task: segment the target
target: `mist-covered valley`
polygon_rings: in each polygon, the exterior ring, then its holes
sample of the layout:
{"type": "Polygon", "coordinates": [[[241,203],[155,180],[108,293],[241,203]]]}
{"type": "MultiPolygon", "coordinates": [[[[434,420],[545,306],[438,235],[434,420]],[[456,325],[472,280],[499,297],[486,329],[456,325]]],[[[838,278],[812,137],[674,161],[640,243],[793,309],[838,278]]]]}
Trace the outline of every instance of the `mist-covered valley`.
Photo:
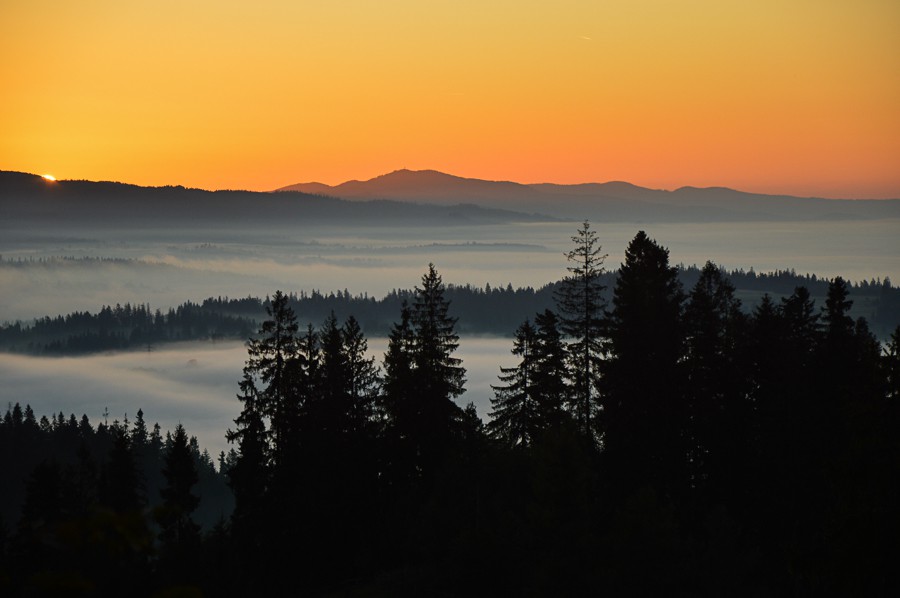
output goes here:
{"type": "MultiPolygon", "coordinates": [[[[395,227],[287,226],[280,228],[200,228],[192,230],[111,230],[102,228],[78,230],[3,227],[0,244],[0,322],[22,320],[128,302],[165,310],[187,300],[197,301],[216,296],[264,296],[279,288],[287,292],[345,290],[378,298],[392,290],[413,288],[429,261],[437,265],[447,283],[538,288],[565,275],[565,255],[577,222],[553,222],[418,228],[395,227]]],[[[624,247],[640,228],[670,248],[671,262],[692,265],[711,260],[725,268],[761,271],[790,270],[825,277],[842,276],[849,280],[900,279],[899,220],[880,221],[698,224],[591,222],[607,254],[606,268],[615,270],[624,258],[624,247]]]]}
{"type": "MultiPolygon", "coordinates": [[[[583,191],[567,190],[579,199],[556,218],[498,208],[504,204],[495,198],[490,212],[473,206],[339,200],[299,194],[216,194],[179,188],[149,189],[123,185],[62,182],[69,195],[57,196],[59,188],[19,175],[7,180],[0,203],[4,217],[0,222],[0,324],[82,311],[97,312],[103,305],[144,305],[164,312],[187,301],[200,302],[209,297],[266,297],[278,289],[288,293],[345,291],[378,299],[396,289],[413,289],[429,263],[435,263],[446,284],[540,289],[566,275],[566,254],[579,222],[571,216],[587,201],[583,191]],[[317,209],[296,207],[307,200],[317,209]]],[[[245,354],[241,343],[155,345],[151,350],[66,358],[0,355],[4,384],[0,401],[31,403],[38,412],[86,413],[94,420],[107,406],[113,418],[142,409],[166,428],[180,420],[212,450],[225,448],[222,433],[236,413],[235,392],[245,354]]],[[[672,222],[668,211],[656,219],[645,205],[631,215],[592,219],[610,271],[620,266],[629,240],[641,229],[670,249],[671,264],[700,265],[710,260],[727,269],[763,272],[787,269],[826,278],[840,275],[852,281],[900,279],[900,220],[893,218],[733,218],[728,221],[672,222]]],[[[473,401],[486,418],[491,384],[508,360],[513,323],[495,339],[464,337],[459,351],[469,372],[468,390],[459,402],[473,401]]],[[[371,339],[371,348],[380,361],[384,340],[371,339]]],[[[596,205],[585,215],[599,215],[596,205]]]]}
{"type": "MultiPolygon", "coordinates": [[[[47,204],[16,203],[0,193],[0,403],[9,405],[0,431],[29,458],[7,450],[16,483],[2,508],[9,521],[31,512],[30,500],[39,479],[81,480],[96,497],[84,503],[136,510],[138,520],[165,522],[162,480],[177,446],[205,477],[196,487],[200,502],[192,520],[204,526],[204,548],[198,554],[211,554],[240,537],[249,493],[262,491],[275,518],[256,520],[247,527],[269,535],[259,546],[265,560],[290,553],[291,531],[318,551],[324,541],[345,555],[346,512],[358,514],[361,522],[387,522],[372,538],[443,537],[431,529],[459,527],[461,537],[479,538],[480,496],[492,514],[487,538],[513,538],[543,529],[519,523],[538,512],[555,536],[560,515],[585,529],[571,498],[588,506],[607,490],[584,489],[598,456],[607,459],[606,449],[597,451],[592,420],[605,397],[577,392],[575,375],[591,371],[570,349],[561,349],[554,291],[567,272],[566,254],[588,230],[561,212],[550,217],[499,208],[320,198],[291,194],[214,194],[177,189],[156,205],[140,202],[156,192],[130,188],[117,204],[114,185],[82,204],[80,196],[57,197],[47,204]],[[360,427],[327,419],[344,394],[327,395],[329,380],[337,380],[307,364],[339,354],[350,362],[348,315],[355,314],[368,340],[367,355],[377,367],[387,363],[386,351],[393,346],[393,359],[425,359],[427,307],[414,307],[412,340],[390,344],[384,336],[401,320],[403,299],[425,301],[415,286],[429,287],[436,314],[448,303],[460,346],[435,367],[394,361],[394,378],[363,401],[351,401],[349,414],[361,405],[360,427]],[[284,447],[281,406],[255,428],[253,409],[271,409],[280,394],[259,388],[268,373],[262,359],[249,366],[250,387],[241,376],[255,342],[272,339],[272,330],[256,334],[268,305],[283,324],[297,313],[300,331],[286,342],[302,346],[307,324],[320,332],[312,351],[289,357],[295,372],[304,372],[286,395],[303,401],[292,446],[303,446],[301,476],[282,468],[281,456],[250,468],[255,429],[273,455],[284,447]],[[548,414],[528,408],[510,411],[509,401],[521,395],[513,385],[526,360],[510,353],[531,317],[541,334],[557,334],[559,364],[538,388],[555,388],[548,414]],[[132,485],[134,503],[117,503],[114,491],[128,475],[111,474],[130,445],[141,453],[146,504],[141,503],[140,482],[132,485]],[[441,458],[422,466],[414,462],[425,454],[404,439],[417,439],[419,448],[451,438],[443,471],[441,458]],[[306,520],[281,525],[305,499],[320,526],[309,535],[306,520]],[[94,448],[78,452],[75,444],[42,461],[52,443],[81,439],[94,448]],[[403,503],[423,480],[436,480],[411,503],[413,521],[403,503]],[[419,389],[442,388],[440,403],[420,399],[419,389]],[[448,425],[421,416],[438,405],[448,425]],[[444,526],[441,517],[459,511],[459,526],[444,526]],[[370,462],[374,487],[358,487],[370,462]],[[535,433],[516,423],[535,412],[535,433]],[[444,496],[441,483],[465,492],[444,496]],[[200,202],[184,206],[184,219],[176,197],[200,202]],[[147,436],[143,421],[164,431],[147,436]],[[360,444],[341,444],[361,430],[360,444]],[[101,464],[98,476],[91,474],[90,458],[101,464]],[[379,515],[365,514],[368,505],[381,505],[379,515]],[[226,430],[234,430],[239,441],[229,444],[226,430]],[[262,484],[246,475],[270,475],[262,484]],[[339,352],[325,352],[326,337],[339,352]],[[305,396],[303,383],[313,384],[313,394],[305,396]],[[213,199],[227,199],[219,212],[213,199]]],[[[662,270],[687,292],[706,281],[697,302],[655,287],[649,294],[678,306],[659,327],[644,324],[660,314],[633,318],[628,339],[619,335],[618,357],[639,346],[628,381],[650,389],[635,396],[666,400],[673,388],[685,388],[687,410],[701,404],[689,397],[718,392],[692,376],[707,376],[742,394],[731,404],[740,407],[761,387],[826,404],[844,387],[830,382],[838,363],[866,364],[879,374],[865,380],[882,380],[881,350],[900,319],[900,292],[888,279],[900,279],[897,217],[715,218],[686,222],[677,205],[663,211],[683,218],[643,218],[655,212],[646,205],[630,218],[589,218],[608,273],[593,272],[595,298],[610,301],[619,267],[631,242],[675,268],[662,270]],[[713,368],[690,352],[687,333],[679,354],[657,354],[668,325],[698,326],[696,318],[718,312],[729,327],[741,329],[747,338],[725,347],[713,368]],[[775,337],[766,337],[765,316],[745,318],[768,292],[775,337]],[[796,384],[778,378],[784,349],[798,368],[796,384]],[[797,321],[805,336],[783,347],[778,337],[797,321]],[[819,314],[832,291],[828,329],[844,331],[833,343],[819,314]],[[763,343],[761,371],[750,371],[754,343],[763,343]],[[836,362],[839,349],[854,352],[836,362]],[[851,284],[828,281],[843,275],[851,284]],[[708,259],[722,268],[701,267],[708,259]],[[839,295],[849,291],[850,307],[839,295]]],[[[739,430],[725,439],[718,455],[739,455],[745,447],[760,447],[760,455],[780,441],[782,429],[810,447],[822,444],[805,414],[772,415],[763,409],[740,411],[711,404],[709,430],[739,430]]],[[[692,419],[668,417],[669,399],[636,417],[625,413],[619,443],[637,440],[629,454],[639,455],[661,438],[688,438],[692,419]],[[641,428],[644,421],[659,421],[660,434],[641,428]]],[[[617,514],[596,546],[620,546],[636,536],[617,514]]],[[[894,436],[869,430],[885,421],[873,408],[864,415],[858,437],[872,438],[871,446],[894,436]]],[[[634,520],[651,521],[661,510],[654,501],[638,504],[634,520]]],[[[722,479],[741,469],[724,461],[707,467],[722,479]]],[[[289,579],[294,562],[277,565],[274,585],[289,579]]],[[[625,476],[609,486],[615,492],[640,464],[618,469],[625,476]]],[[[630,274],[641,285],[653,279],[653,264],[640,275],[630,274]]],[[[550,563],[578,561],[553,548],[550,563]]],[[[395,554],[359,543],[358,554],[395,554]]],[[[679,463],[680,449],[664,449],[665,459],[679,463]]],[[[478,554],[469,539],[459,544],[466,555],[478,554]]],[[[214,564],[207,571],[234,571],[233,565],[214,564]]],[[[572,546],[594,546],[594,540],[578,540],[572,546]]],[[[796,491],[774,492],[776,498],[794,496],[796,491]]],[[[749,489],[763,488],[761,481],[747,483],[749,489]]],[[[705,556],[693,568],[706,570],[705,556]]],[[[836,409],[831,422],[845,421],[836,409]]]]}
{"type": "MultiPolygon", "coordinates": [[[[102,353],[95,355],[54,357],[0,354],[0,403],[5,411],[6,404],[32,405],[38,417],[62,412],[67,417],[74,413],[79,420],[84,413],[94,425],[106,421],[133,419],[140,408],[148,422],[158,422],[163,430],[173,430],[179,422],[214,456],[231,448],[223,436],[226,429],[232,428],[241,408],[236,396],[247,351],[244,343],[235,341],[209,342],[174,343],[151,351],[140,350],[102,353]]],[[[500,368],[513,365],[510,340],[497,337],[462,337],[458,354],[467,370],[466,394],[457,402],[462,406],[472,401],[481,417],[486,417],[490,410],[491,384],[496,384],[500,368]]],[[[387,346],[385,337],[368,338],[369,354],[380,364],[387,346]]]]}

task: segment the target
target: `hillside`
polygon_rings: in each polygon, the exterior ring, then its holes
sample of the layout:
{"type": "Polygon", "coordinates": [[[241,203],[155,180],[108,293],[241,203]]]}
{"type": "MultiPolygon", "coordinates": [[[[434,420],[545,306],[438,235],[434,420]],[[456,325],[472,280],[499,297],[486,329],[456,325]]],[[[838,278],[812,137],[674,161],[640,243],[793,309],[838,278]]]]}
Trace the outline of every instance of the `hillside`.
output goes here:
{"type": "Polygon", "coordinates": [[[393,200],[378,199],[362,202],[350,202],[342,199],[298,192],[279,194],[244,191],[209,191],[178,186],[144,187],[121,183],[65,180],[48,181],[37,175],[12,172],[0,172],[0,226],[22,227],[34,223],[42,226],[83,224],[94,226],[187,228],[235,223],[253,225],[305,223],[438,226],[491,224],[549,219],[514,212],[500,208],[484,208],[472,205],[412,205],[393,200]]]}
{"type": "Polygon", "coordinates": [[[365,181],[350,181],[334,186],[317,183],[300,183],[275,190],[309,192],[355,200],[379,198],[439,205],[464,202],[492,208],[549,214],[560,218],[593,219],[606,221],[693,222],[811,220],[862,220],[900,217],[900,200],[838,200],[748,193],[726,188],[708,188],[686,187],[671,191],[649,189],[623,182],[594,183],[570,185],[550,184],[531,184],[463,178],[431,170],[416,171],[400,170],[365,181]]]}
{"type": "MultiPolygon", "coordinates": [[[[0,323],[0,350],[41,355],[71,355],[114,350],[141,349],[169,342],[192,340],[245,339],[258,329],[259,323],[265,319],[265,300],[259,297],[229,298],[207,298],[201,303],[186,302],[166,312],[153,313],[147,305],[104,306],[98,313],[80,312],[39,318],[32,322],[0,323]]],[[[556,309],[554,295],[559,283],[551,283],[539,288],[448,286],[446,293],[463,334],[510,336],[521,322],[546,309],[556,309]]],[[[319,326],[332,312],[341,320],[353,314],[369,336],[385,336],[389,334],[404,301],[411,301],[414,292],[408,289],[395,291],[380,299],[341,291],[326,293],[315,291],[290,296],[290,303],[300,322],[319,326]]],[[[788,272],[761,273],[733,271],[728,274],[746,313],[750,314],[766,292],[775,299],[789,296],[799,285],[808,288],[817,308],[825,307],[828,279],[788,272]]],[[[851,286],[851,317],[866,319],[873,332],[886,342],[900,323],[900,290],[888,282],[864,282],[851,286]]],[[[681,268],[677,272],[684,289],[691,289],[701,274],[697,267],[681,268]]],[[[609,271],[603,275],[605,301],[610,302],[618,273],[609,271]]]]}

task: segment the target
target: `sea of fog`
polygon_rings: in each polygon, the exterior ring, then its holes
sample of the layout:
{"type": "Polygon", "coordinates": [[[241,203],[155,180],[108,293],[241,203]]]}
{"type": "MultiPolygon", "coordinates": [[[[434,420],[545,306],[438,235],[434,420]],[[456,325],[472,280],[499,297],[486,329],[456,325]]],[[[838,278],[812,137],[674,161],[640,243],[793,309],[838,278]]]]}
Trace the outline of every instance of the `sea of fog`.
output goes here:
{"type": "MultiPolygon", "coordinates": [[[[63,412],[65,416],[86,414],[94,425],[104,420],[103,414],[108,410],[108,421],[128,419],[132,422],[138,409],[142,409],[148,423],[158,422],[163,430],[173,430],[180,421],[213,456],[230,448],[223,435],[240,411],[241,405],[236,396],[247,352],[242,342],[211,342],[174,343],[151,352],[141,351],[112,353],[80,357],[40,357],[0,354],[0,405],[4,411],[9,403],[30,404],[38,417],[63,412]]],[[[516,357],[511,356],[512,340],[493,337],[468,337],[461,340],[456,356],[461,358],[467,371],[466,392],[456,401],[462,406],[470,402],[475,404],[479,415],[486,420],[490,410],[491,384],[496,384],[500,366],[514,366],[516,357]]],[[[369,351],[380,365],[387,346],[386,338],[369,339],[369,351]]]]}
{"type": "MultiPolygon", "coordinates": [[[[350,230],[330,227],[248,230],[39,231],[0,227],[0,322],[85,310],[96,311],[104,304],[145,303],[164,310],[188,300],[198,301],[211,296],[264,296],[275,291],[345,290],[380,297],[393,289],[413,287],[432,261],[448,284],[541,286],[566,275],[565,252],[570,249],[578,223],[542,223],[461,227],[394,229],[379,227],[355,227],[350,230]],[[40,262],[59,257],[90,259],[40,262]],[[130,261],[99,261],[95,258],[122,258],[130,261]]],[[[826,277],[841,276],[854,281],[888,277],[900,281],[900,221],[896,220],[831,222],[662,224],[593,223],[611,270],[621,263],[628,242],[640,228],[669,249],[672,264],[701,265],[709,259],[729,269],[754,269],[761,272],[785,268],[826,277]]]]}
{"type": "MultiPolygon", "coordinates": [[[[199,301],[211,296],[265,296],[279,289],[287,292],[343,290],[378,297],[394,289],[414,287],[432,261],[448,284],[542,286],[567,274],[565,254],[579,223],[555,223],[389,229],[382,227],[286,227],[281,230],[207,229],[187,230],[24,230],[0,222],[0,323],[85,310],[96,312],[101,306],[130,302],[164,310],[188,300],[199,301]]],[[[235,397],[245,354],[240,342],[159,346],[154,351],[65,358],[40,358],[0,354],[0,406],[10,402],[31,403],[39,415],[57,412],[86,414],[96,423],[107,407],[111,418],[131,417],[142,407],[148,420],[170,430],[181,420],[212,454],[227,448],[222,434],[241,409],[235,397]]],[[[854,281],[888,276],[900,282],[900,220],[832,222],[662,224],[592,223],[612,270],[622,262],[626,245],[640,228],[669,249],[671,263],[690,265],[712,260],[725,267],[768,271],[786,269],[828,277],[840,275],[854,281]]],[[[512,364],[509,339],[464,338],[459,352],[469,372],[468,392],[459,402],[474,402],[485,418],[499,366],[512,364]]],[[[380,362],[384,339],[369,341],[380,362]]]]}

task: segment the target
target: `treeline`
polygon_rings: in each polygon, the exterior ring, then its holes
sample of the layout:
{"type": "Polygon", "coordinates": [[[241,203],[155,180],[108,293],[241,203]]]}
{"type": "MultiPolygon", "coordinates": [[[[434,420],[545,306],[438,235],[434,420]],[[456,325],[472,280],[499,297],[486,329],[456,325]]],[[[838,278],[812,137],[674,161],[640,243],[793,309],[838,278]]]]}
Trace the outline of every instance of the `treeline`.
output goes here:
{"type": "MultiPolygon", "coordinates": [[[[640,231],[628,246],[623,265],[609,290],[596,235],[586,222],[573,239],[569,273],[555,289],[553,308],[531,314],[518,323],[512,349],[519,363],[500,372],[488,424],[455,402],[465,389],[466,371],[457,356],[458,333],[447,289],[433,265],[399,307],[381,367],[367,355],[367,341],[356,318],[328,315],[320,327],[301,327],[289,297],[277,291],[266,305],[267,317],[250,341],[239,393],[241,409],[226,437],[234,446],[221,460],[236,502],[231,518],[200,539],[190,519],[198,496],[188,466],[164,495],[174,514],[155,542],[139,545],[127,570],[148,584],[129,586],[129,593],[201,591],[210,595],[742,595],[891,595],[900,581],[893,559],[900,493],[900,327],[884,351],[863,318],[851,318],[851,286],[840,277],[829,282],[821,305],[801,285],[779,300],[766,295],[750,313],[744,310],[726,273],[707,262],[690,288],[683,285],[665,249],[640,231]]],[[[24,563],[6,572],[13,592],[33,592],[42,580],[71,581],[73,574],[104,584],[78,568],[62,535],[69,524],[64,517],[59,527],[46,529],[48,557],[38,561],[13,551],[0,562],[24,563]]],[[[25,503],[35,505],[29,517],[49,519],[40,506],[50,504],[32,483],[25,503]]]]}
{"type": "MultiPolygon", "coordinates": [[[[65,316],[43,317],[31,323],[15,322],[0,326],[0,349],[39,355],[81,354],[101,351],[151,348],[160,343],[189,340],[246,339],[264,318],[268,299],[216,297],[197,303],[187,302],[164,313],[144,305],[105,306],[97,313],[75,312],[65,316]]],[[[464,334],[493,334],[510,336],[522,320],[531,315],[555,307],[554,296],[559,282],[536,289],[530,287],[447,285],[445,293],[460,318],[459,331],[464,334]]],[[[316,291],[288,295],[289,304],[302,321],[322,322],[332,311],[341,319],[353,315],[368,335],[386,336],[403,301],[409,301],[413,294],[411,290],[394,290],[379,300],[365,294],[353,295],[345,290],[327,293],[316,291]]],[[[741,308],[749,312],[764,292],[776,296],[789,295],[795,287],[803,286],[815,297],[824,299],[830,280],[808,274],[800,275],[792,271],[776,271],[771,273],[737,270],[727,273],[737,291],[747,293],[750,300],[741,308]]],[[[865,317],[878,337],[886,340],[900,320],[900,291],[887,279],[852,283],[849,288],[858,301],[853,314],[865,317]]],[[[691,288],[700,277],[701,268],[678,266],[678,279],[685,288],[691,288]]],[[[612,290],[618,273],[614,271],[601,274],[604,287],[612,290]]],[[[612,298],[605,290],[602,297],[607,301],[612,298]]]]}
{"type": "MultiPolygon", "coordinates": [[[[152,582],[148,576],[160,568],[149,566],[151,555],[156,562],[171,551],[177,529],[180,543],[200,542],[202,527],[210,538],[232,513],[233,499],[224,474],[218,471],[207,451],[181,426],[163,435],[158,423],[149,428],[140,409],[133,420],[102,421],[94,427],[86,415],[66,417],[63,413],[37,418],[31,406],[10,405],[0,421],[0,467],[3,483],[0,504],[0,593],[24,591],[13,579],[29,579],[26,593],[44,594],[62,591],[79,595],[121,595],[131,583],[141,587],[152,582]],[[186,485],[195,492],[190,521],[182,516],[182,487],[186,485]]],[[[219,469],[226,467],[224,454],[219,456],[219,469]]]]}
{"type": "Polygon", "coordinates": [[[601,260],[593,231],[584,226],[570,255],[570,273],[557,288],[554,307],[520,323],[512,349],[520,363],[501,371],[489,424],[452,401],[463,392],[466,370],[454,354],[458,340],[448,292],[432,266],[400,312],[390,334],[380,377],[352,316],[342,326],[330,315],[322,328],[300,329],[288,298],[277,293],[259,335],[250,345],[240,393],[243,409],[228,437],[236,445],[229,474],[236,501],[225,564],[230,586],[244,592],[383,595],[583,595],[600,593],[649,595],[806,594],[822,592],[884,594],[899,581],[888,556],[898,527],[896,471],[900,468],[900,330],[885,354],[863,320],[850,318],[850,286],[840,278],[828,283],[825,304],[818,307],[804,286],[778,301],[766,296],[750,314],[743,311],[725,272],[708,263],[688,291],[683,287],[665,249],[640,232],[631,243],[607,304],[601,260]]]}
{"type": "Polygon", "coordinates": [[[151,348],[160,343],[194,340],[247,338],[257,326],[255,320],[236,316],[190,302],[187,302],[164,313],[159,310],[153,311],[147,304],[106,306],[95,314],[87,312],[74,312],[65,316],[39,318],[29,325],[18,322],[0,327],[0,347],[12,351],[43,355],[68,355],[137,348],[151,348]]]}
{"type": "Polygon", "coordinates": [[[132,266],[146,263],[139,260],[127,258],[103,256],[99,257],[71,256],[30,256],[5,257],[0,253],[0,265],[15,267],[32,267],[36,264],[44,266],[52,266],[60,263],[67,264],[82,264],[91,265],[100,264],[104,265],[109,264],[125,265],[132,266]]]}

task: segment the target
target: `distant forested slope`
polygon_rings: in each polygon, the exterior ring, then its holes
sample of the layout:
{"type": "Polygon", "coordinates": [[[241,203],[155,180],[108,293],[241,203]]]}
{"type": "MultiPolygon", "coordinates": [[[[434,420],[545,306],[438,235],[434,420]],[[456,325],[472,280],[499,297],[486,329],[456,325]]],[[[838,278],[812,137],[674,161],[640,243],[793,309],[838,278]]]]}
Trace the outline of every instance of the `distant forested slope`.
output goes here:
{"type": "MultiPolygon", "coordinates": [[[[45,355],[79,354],[113,350],[150,349],[161,343],[194,340],[246,340],[265,317],[266,298],[253,297],[239,298],[217,297],[198,303],[188,302],[167,311],[152,310],[146,305],[103,306],[97,313],[81,312],[40,318],[32,322],[8,322],[0,326],[0,350],[45,355]]],[[[451,303],[452,315],[458,318],[458,330],[464,334],[486,334],[510,336],[521,322],[539,312],[555,308],[554,295],[558,282],[537,289],[487,285],[483,288],[448,285],[446,296],[451,303]]],[[[347,290],[324,293],[317,291],[289,295],[291,305],[301,322],[319,326],[332,311],[339,320],[354,315],[369,336],[386,336],[399,315],[402,302],[412,300],[413,290],[396,290],[379,299],[363,295],[351,295],[347,290]]],[[[767,293],[776,299],[790,295],[796,287],[806,287],[819,308],[823,307],[829,281],[814,275],[801,275],[788,271],[765,273],[738,270],[728,273],[747,312],[767,293]]],[[[876,335],[885,340],[900,323],[900,290],[885,279],[858,282],[852,286],[853,318],[864,317],[876,335]]],[[[693,266],[679,268],[679,278],[685,288],[691,288],[699,278],[700,270],[693,266]]],[[[615,283],[616,271],[603,275],[608,295],[615,283]]]]}
{"type": "Polygon", "coordinates": [[[95,228],[113,227],[142,229],[163,226],[167,228],[184,228],[207,227],[238,223],[243,226],[294,223],[340,223],[344,225],[387,225],[448,226],[555,220],[551,217],[530,215],[499,208],[484,208],[470,204],[435,206],[387,200],[354,201],[295,192],[277,194],[234,190],[209,191],[178,186],[146,187],[115,182],[73,181],[69,180],[50,182],[37,175],[0,171],[0,225],[13,222],[17,226],[35,225],[46,226],[63,225],[69,227],[75,224],[95,228]]]}

